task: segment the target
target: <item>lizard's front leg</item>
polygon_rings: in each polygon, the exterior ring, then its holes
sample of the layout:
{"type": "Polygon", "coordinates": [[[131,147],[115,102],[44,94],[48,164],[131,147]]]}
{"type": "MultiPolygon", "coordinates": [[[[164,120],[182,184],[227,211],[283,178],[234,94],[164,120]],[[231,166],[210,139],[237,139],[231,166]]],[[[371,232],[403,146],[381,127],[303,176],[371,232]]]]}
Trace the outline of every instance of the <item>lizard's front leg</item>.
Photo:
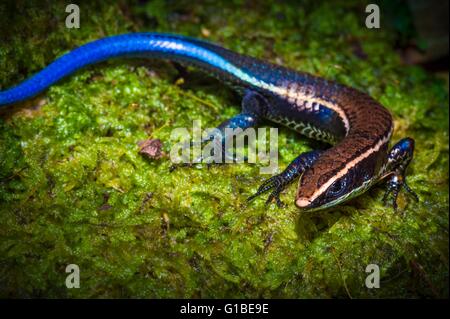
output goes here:
{"type": "Polygon", "coordinates": [[[323,151],[314,150],[316,151],[305,152],[301,154],[290,163],[282,173],[275,175],[268,179],[262,184],[254,195],[250,196],[247,200],[249,201],[266,192],[272,190],[266,202],[267,205],[274,199],[279,207],[284,206],[279,197],[282,190],[299,176],[303,174],[307,168],[311,167],[314,162],[318,159],[320,155],[323,151]]]}
{"type": "Polygon", "coordinates": [[[384,174],[383,178],[388,178],[387,185],[387,189],[383,198],[383,202],[386,203],[388,198],[391,193],[393,198],[392,203],[394,209],[397,210],[397,198],[402,187],[418,202],[418,195],[407,185],[405,172],[408,166],[413,157],[414,147],[414,140],[410,138],[404,138],[394,145],[388,155],[388,160],[386,166],[386,171],[384,174]]]}

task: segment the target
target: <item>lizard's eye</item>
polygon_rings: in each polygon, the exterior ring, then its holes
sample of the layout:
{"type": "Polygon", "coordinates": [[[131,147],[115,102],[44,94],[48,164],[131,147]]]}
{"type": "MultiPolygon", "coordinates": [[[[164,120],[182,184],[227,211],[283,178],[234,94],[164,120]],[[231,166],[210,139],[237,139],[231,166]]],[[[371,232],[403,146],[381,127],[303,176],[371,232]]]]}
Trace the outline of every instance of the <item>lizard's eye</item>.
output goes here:
{"type": "Polygon", "coordinates": [[[336,197],[338,197],[344,193],[346,187],[346,183],[345,179],[340,179],[332,184],[328,190],[328,194],[331,196],[336,197]]]}

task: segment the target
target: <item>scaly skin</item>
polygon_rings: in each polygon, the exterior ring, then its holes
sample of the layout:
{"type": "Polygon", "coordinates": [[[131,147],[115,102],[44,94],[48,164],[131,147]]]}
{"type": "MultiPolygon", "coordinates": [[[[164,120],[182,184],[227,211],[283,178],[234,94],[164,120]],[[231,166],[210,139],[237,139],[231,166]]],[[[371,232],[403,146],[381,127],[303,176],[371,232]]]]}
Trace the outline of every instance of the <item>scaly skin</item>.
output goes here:
{"type": "Polygon", "coordinates": [[[294,179],[301,176],[295,202],[298,207],[307,210],[318,210],[339,204],[362,193],[383,178],[389,178],[387,195],[393,193],[393,204],[395,209],[397,195],[403,186],[417,198],[406,184],[405,171],[413,155],[414,142],[411,138],[402,139],[389,153],[388,146],[393,130],[393,122],[389,111],[368,95],[355,89],[243,55],[238,54],[210,43],[182,36],[152,33],[133,33],[106,38],[89,43],[66,54],[32,77],[16,86],[0,93],[0,106],[20,102],[35,96],[62,78],[87,65],[117,57],[142,57],[166,59],[195,66],[231,85],[244,95],[241,113],[217,127],[224,141],[228,136],[224,133],[227,127],[244,129],[257,126],[263,118],[285,125],[309,137],[331,143],[333,147],[321,152],[314,151],[299,155],[283,173],[269,178],[250,199],[272,189],[268,202],[274,199],[280,206],[279,193],[294,179]]]}

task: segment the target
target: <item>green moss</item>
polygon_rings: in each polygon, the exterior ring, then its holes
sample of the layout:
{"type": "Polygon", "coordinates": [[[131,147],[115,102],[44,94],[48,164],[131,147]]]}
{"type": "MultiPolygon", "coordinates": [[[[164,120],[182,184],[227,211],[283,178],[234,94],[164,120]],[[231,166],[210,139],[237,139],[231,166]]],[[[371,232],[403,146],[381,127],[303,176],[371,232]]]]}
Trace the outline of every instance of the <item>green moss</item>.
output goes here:
{"type": "MultiPolygon", "coordinates": [[[[416,139],[416,153],[408,175],[410,185],[418,192],[421,202],[415,203],[402,194],[399,200],[401,213],[380,205],[384,187],[377,187],[349,203],[324,212],[299,213],[292,203],[296,187],[291,187],[281,196],[288,208],[265,207],[262,199],[247,205],[245,200],[267,176],[260,176],[258,166],[247,164],[221,166],[208,169],[181,169],[169,174],[170,161],[166,158],[151,161],[138,154],[138,142],[149,137],[162,139],[166,153],[170,150],[170,132],[177,127],[192,127],[192,119],[201,119],[204,126],[214,126],[238,111],[239,102],[228,88],[196,71],[190,71],[183,85],[176,84],[177,74],[171,65],[138,60],[119,60],[94,66],[78,72],[30,102],[3,110],[0,124],[0,296],[91,297],[370,297],[448,297],[448,93],[445,83],[416,67],[403,66],[392,48],[393,37],[387,29],[369,30],[364,27],[364,6],[350,2],[316,4],[312,1],[301,5],[263,2],[253,5],[239,1],[222,4],[220,12],[209,2],[201,4],[155,1],[145,5],[107,2],[81,4],[81,30],[64,29],[65,10],[63,4],[11,2],[0,5],[0,72],[0,87],[5,88],[36,72],[56,57],[75,46],[103,36],[131,31],[163,31],[201,37],[209,32],[209,39],[232,49],[357,87],[370,93],[393,112],[396,126],[394,141],[408,135],[416,139]],[[365,288],[365,267],[371,263],[379,264],[382,274],[381,289],[365,288]],[[65,266],[72,263],[79,265],[81,272],[81,289],[65,288],[65,266]],[[360,44],[368,59],[358,58],[353,52],[355,42],[360,44]]],[[[298,154],[311,148],[310,141],[282,127],[279,139],[281,169],[298,154]]]]}

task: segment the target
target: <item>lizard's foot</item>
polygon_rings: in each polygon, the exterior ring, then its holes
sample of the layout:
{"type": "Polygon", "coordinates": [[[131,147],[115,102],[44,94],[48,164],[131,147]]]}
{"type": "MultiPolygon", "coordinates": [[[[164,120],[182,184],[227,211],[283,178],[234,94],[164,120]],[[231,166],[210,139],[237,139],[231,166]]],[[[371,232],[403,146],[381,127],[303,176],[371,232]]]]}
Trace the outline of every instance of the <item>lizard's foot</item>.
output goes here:
{"type": "Polygon", "coordinates": [[[415,199],[413,200],[419,201],[419,199],[417,195],[409,186],[406,182],[406,177],[400,174],[393,174],[389,179],[387,186],[387,189],[384,195],[382,200],[385,205],[387,204],[388,197],[392,192],[392,205],[395,211],[396,211],[398,207],[397,202],[398,195],[401,189],[403,188],[415,199]]]}
{"type": "Polygon", "coordinates": [[[283,172],[277,175],[271,177],[265,181],[263,183],[258,189],[256,193],[249,197],[248,197],[247,201],[250,201],[262,194],[270,190],[272,190],[266,202],[268,204],[275,200],[278,207],[284,206],[283,202],[279,199],[280,194],[285,188],[308,168],[320,156],[321,151],[311,151],[302,154],[292,161],[283,172]]]}

